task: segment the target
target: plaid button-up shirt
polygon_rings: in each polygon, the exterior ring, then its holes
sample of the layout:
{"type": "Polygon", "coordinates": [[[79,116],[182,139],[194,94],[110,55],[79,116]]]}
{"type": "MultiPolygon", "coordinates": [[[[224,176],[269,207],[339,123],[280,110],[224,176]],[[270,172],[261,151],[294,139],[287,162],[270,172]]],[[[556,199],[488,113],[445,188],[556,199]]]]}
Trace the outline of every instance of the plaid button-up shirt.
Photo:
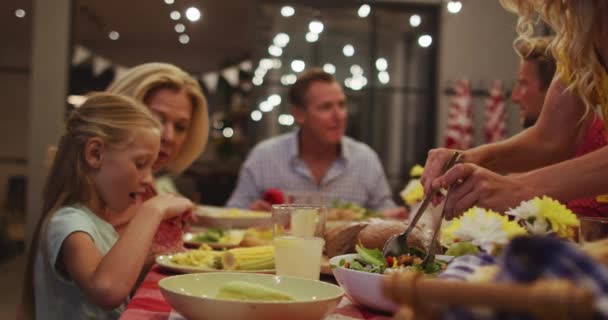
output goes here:
{"type": "Polygon", "coordinates": [[[279,189],[285,192],[319,192],[323,194],[330,204],[334,200],[348,201],[373,210],[397,207],[392,200],[390,188],[378,156],[370,147],[349,137],[342,138],[340,155],[327,172],[319,185],[307,166],[298,156],[298,129],[293,132],[281,135],[262,142],[255,146],[242,166],[240,172],[237,185],[226,205],[230,207],[248,208],[256,199],[261,199],[264,191],[273,188],[279,189]]]}

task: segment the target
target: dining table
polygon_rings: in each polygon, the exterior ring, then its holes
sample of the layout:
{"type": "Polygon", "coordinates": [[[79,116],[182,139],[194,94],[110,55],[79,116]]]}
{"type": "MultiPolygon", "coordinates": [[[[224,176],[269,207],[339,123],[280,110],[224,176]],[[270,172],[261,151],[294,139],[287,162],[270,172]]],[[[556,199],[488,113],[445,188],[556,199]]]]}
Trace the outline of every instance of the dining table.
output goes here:
{"type": "MultiPolygon", "coordinates": [[[[162,279],[176,274],[163,269],[159,266],[155,264],[150,270],[133,296],[130,300],[125,311],[121,316],[120,320],[185,320],[186,318],[182,316],[170,306],[161,293],[158,283],[162,279]]],[[[376,311],[367,309],[361,306],[353,304],[345,295],[336,308],[322,320],[357,320],[361,319],[370,320],[386,320],[391,319],[392,315],[376,311]]],[[[332,283],[331,276],[325,276],[321,279],[332,283]]]]}

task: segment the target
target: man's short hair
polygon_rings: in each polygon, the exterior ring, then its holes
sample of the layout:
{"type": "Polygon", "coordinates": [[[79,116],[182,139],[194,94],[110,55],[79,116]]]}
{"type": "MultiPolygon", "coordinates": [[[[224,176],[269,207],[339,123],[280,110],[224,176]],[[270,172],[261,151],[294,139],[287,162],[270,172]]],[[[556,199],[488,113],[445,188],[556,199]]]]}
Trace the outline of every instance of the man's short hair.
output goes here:
{"type": "Polygon", "coordinates": [[[326,72],[319,68],[313,68],[304,72],[298,77],[296,82],[289,88],[288,95],[289,102],[294,106],[302,108],[306,107],[306,94],[309,88],[313,82],[319,82],[330,83],[337,82],[334,76],[326,72]]]}
{"type": "Polygon", "coordinates": [[[549,87],[556,71],[556,61],[548,47],[553,37],[534,37],[528,40],[519,40],[514,43],[514,47],[519,56],[525,61],[533,63],[536,67],[538,77],[542,89],[545,90],[549,87]]]}

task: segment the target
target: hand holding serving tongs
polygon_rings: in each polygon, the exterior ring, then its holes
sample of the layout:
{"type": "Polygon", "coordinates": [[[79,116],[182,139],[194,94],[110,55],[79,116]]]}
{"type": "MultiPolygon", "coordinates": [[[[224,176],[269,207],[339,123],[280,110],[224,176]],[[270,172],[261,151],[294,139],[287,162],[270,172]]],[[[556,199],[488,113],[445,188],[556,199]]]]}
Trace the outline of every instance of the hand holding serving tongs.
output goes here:
{"type": "MultiPolygon", "coordinates": [[[[385,256],[397,256],[396,257],[409,252],[408,242],[407,242],[409,235],[418,222],[421,217],[432,200],[438,193],[440,189],[434,189],[425,195],[425,196],[414,217],[407,228],[403,233],[390,237],[383,249],[383,255],[385,256]]],[[[423,261],[422,265],[423,267],[434,260],[435,254],[435,242],[437,239],[437,235],[440,229],[442,221],[445,215],[445,209],[442,209],[440,219],[436,226],[432,239],[426,251],[427,255],[423,261]]],[[[462,154],[456,151],[442,169],[442,175],[460,160],[462,154]]]]}

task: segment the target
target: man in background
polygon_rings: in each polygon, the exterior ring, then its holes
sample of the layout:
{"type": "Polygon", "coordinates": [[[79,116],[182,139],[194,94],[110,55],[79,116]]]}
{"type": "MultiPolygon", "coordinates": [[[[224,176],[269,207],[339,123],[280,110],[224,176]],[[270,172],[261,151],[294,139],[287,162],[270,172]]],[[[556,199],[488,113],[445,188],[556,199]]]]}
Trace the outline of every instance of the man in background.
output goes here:
{"type": "Polygon", "coordinates": [[[535,124],[541,112],[547,91],[555,73],[556,69],[556,63],[551,53],[547,51],[547,47],[551,39],[550,37],[533,38],[533,42],[527,42],[521,41],[516,43],[515,49],[521,58],[517,81],[510,98],[519,105],[520,111],[520,123],[524,128],[528,128],[535,124]]]}
{"type": "Polygon", "coordinates": [[[292,132],[268,139],[255,146],[242,166],[236,188],[227,203],[228,207],[237,207],[268,211],[272,204],[262,198],[265,192],[277,189],[283,192],[318,192],[330,201],[350,202],[372,210],[382,210],[385,215],[394,216],[403,216],[407,214],[405,208],[396,206],[392,199],[390,188],[378,156],[369,146],[345,136],[348,112],[346,98],[341,86],[333,76],[319,69],[311,69],[301,74],[288,93],[293,115],[299,128],[292,132]]]}

